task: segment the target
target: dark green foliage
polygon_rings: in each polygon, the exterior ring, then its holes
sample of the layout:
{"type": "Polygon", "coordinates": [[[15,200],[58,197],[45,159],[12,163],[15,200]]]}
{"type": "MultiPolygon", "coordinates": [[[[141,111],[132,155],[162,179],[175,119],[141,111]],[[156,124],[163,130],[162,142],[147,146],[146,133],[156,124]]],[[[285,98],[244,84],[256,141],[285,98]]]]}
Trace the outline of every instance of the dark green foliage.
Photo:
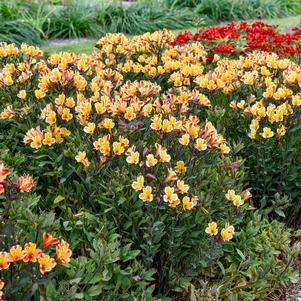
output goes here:
{"type": "Polygon", "coordinates": [[[196,15],[190,10],[186,8],[181,9],[174,7],[170,7],[160,0],[154,0],[156,1],[140,2],[136,3],[127,7],[119,5],[107,4],[99,11],[98,22],[105,32],[121,32],[129,34],[140,34],[146,32],[152,32],[156,30],[165,28],[174,29],[188,28],[194,25],[197,21],[196,15]]]}
{"type": "Polygon", "coordinates": [[[0,41],[4,41],[10,43],[16,43],[14,44],[19,45],[22,43],[26,43],[35,45],[41,43],[39,32],[38,32],[27,23],[22,21],[17,20],[14,20],[10,21],[1,21],[0,24],[0,41]]]}

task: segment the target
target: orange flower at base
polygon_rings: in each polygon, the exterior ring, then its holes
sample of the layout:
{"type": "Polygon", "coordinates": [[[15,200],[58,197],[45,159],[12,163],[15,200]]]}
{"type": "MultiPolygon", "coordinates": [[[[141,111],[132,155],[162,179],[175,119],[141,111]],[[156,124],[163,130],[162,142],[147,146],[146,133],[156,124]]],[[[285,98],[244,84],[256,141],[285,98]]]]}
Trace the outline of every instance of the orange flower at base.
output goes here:
{"type": "Polygon", "coordinates": [[[6,169],[3,162],[0,162],[0,182],[3,182],[6,178],[9,175],[10,171],[7,167],[6,169]]]}
{"type": "Polygon", "coordinates": [[[3,299],[3,295],[4,281],[3,282],[0,278],[0,301],[1,301],[5,300],[3,299]]]}
{"type": "Polygon", "coordinates": [[[143,187],[142,193],[139,194],[139,199],[140,199],[144,202],[151,202],[153,200],[152,187],[148,186],[147,185],[144,189],[143,187]]]}
{"type": "Polygon", "coordinates": [[[0,194],[3,194],[5,191],[4,185],[0,183],[0,194]]]}
{"type": "Polygon", "coordinates": [[[24,175],[24,176],[19,177],[18,182],[18,187],[21,193],[22,192],[29,192],[32,188],[34,186],[34,182],[32,177],[28,175],[24,175]]]}
{"type": "Polygon", "coordinates": [[[36,248],[36,244],[30,242],[25,244],[23,253],[24,255],[23,261],[26,263],[31,262],[37,262],[37,261],[40,256],[42,252],[41,250],[36,248]]]}
{"type": "Polygon", "coordinates": [[[224,241],[230,241],[233,237],[234,232],[235,230],[234,226],[227,224],[226,224],[224,228],[221,231],[221,239],[224,241]]]}
{"type": "Polygon", "coordinates": [[[218,232],[217,224],[214,222],[210,222],[212,223],[208,223],[208,225],[206,229],[205,228],[205,232],[211,236],[216,236],[218,232]]]}
{"type": "Polygon", "coordinates": [[[56,238],[55,238],[50,234],[46,232],[43,233],[43,238],[42,249],[47,248],[49,246],[54,245],[59,243],[59,240],[56,238]]]}
{"type": "Polygon", "coordinates": [[[9,268],[10,264],[10,261],[9,256],[7,252],[0,252],[0,270],[4,270],[9,268]]]}
{"type": "Polygon", "coordinates": [[[69,249],[69,244],[63,240],[62,240],[60,244],[56,246],[56,255],[55,259],[57,262],[62,264],[67,263],[70,261],[70,256],[71,258],[72,252],[70,248],[69,249]]]}
{"type": "Polygon", "coordinates": [[[8,255],[10,262],[17,262],[23,259],[24,255],[23,250],[22,252],[22,247],[20,245],[16,245],[11,247],[8,255]]]}
{"type": "Polygon", "coordinates": [[[55,259],[50,257],[49,255],[42,253],[39,259],[38,258],[39,267],[41,274],[44,274],[45,272],[49,272],[56,266],[56,262],[55,259]]]}

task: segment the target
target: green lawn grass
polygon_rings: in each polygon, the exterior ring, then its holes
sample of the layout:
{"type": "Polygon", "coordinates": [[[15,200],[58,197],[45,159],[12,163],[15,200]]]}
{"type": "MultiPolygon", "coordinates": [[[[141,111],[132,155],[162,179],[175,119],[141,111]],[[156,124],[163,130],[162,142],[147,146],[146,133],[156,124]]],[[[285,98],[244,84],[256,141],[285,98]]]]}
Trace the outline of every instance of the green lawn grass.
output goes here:
{"type": "MultiPolygon", "coordinates": [[[[77,42],[79,43],[69,44],[66,40],[66,44],[56,45],[58,46],[48,45],[46,44],[41,47],[44,52],[48,55],[49,55],[56,52],[65,51],[70,52],[74,52],[77,54],[84,53],[89,54],[94,50],[94,46],[96,41],[95,39],[88,39],[90,40],[83,41],[77,42]]],[[[273,25],[278,25],[280,29],[285,29],[286,27],[290,27],[294,26],[301,25],[301,15],[289,17],[284,18],[268,19],[264,19],[263,21],[273,25]]],[[[199,29],[195,27],[191,28],[187,28],[186,30],[193,32],[195,32],[199,29]]],[[[176,34],[184,30],[174,30],[173,33],[176,34]]]]}

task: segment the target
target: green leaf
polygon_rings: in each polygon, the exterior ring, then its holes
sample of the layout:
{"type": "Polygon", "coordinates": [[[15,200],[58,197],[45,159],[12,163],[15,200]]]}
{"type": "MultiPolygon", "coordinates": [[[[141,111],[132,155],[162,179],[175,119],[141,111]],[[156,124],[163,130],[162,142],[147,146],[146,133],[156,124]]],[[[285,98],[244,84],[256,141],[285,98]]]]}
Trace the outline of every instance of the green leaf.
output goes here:
{"type": "Polygon", "coordinates": [[[88,289],[87,294],[91,297],[99,296],[102,292],[103,288],[103,286],[99,284],[100,285],[97,285],[93,286],[88,289]]]}
{"type": "Polygon", "coordinates": [[[236,250],[240,257],[244,260],[246,259],[244,254],[242,253],[243,252],[238,249],[236,249],[236,250]]]}
{"type": "Polygon", "coordinates": [[[225,270],[223,264],[219,261],[217,261],[217,263],[221,270],[223,275],[225,276],[225,270]]]}
{"type": "Polygon", "coordinates": [[[62,201],[63,199],[64,201],[64,196],[60,195],[58,195],[54,200],[54,204],[56,204],[62,201]]]}

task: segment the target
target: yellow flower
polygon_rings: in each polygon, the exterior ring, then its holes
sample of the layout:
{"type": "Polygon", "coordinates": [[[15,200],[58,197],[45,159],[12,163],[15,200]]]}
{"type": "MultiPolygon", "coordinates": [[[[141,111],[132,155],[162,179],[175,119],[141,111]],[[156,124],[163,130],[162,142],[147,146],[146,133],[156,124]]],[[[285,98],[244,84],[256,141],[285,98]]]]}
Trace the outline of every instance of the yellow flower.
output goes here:
{"type": "Polygon", "coordinates": [[[171,203],[177,201],[179,199],[177,194],[175,193],[174,192],[174,188],[173,188],[169,186],[167,186],[166,188],[165,186],[164,193],[165,193],[163,197],[163,199],[166,203],[167,202],[171,203]]]}
{"type": "Polygon", "coordinates": [[[172,131],[173,129],[173,127],[170,121],[166,119],[164,119],[163,122],[162,127],[162,131],[166,133],[168,133],[172,131]]]}
{"type": "Polygon", "coordinates": [[[56,265],[55,259],[54,258],[50,258],[50,256],[45,254],[43,254],[38,258],[39,267],[41,274],[44,274],[46,272],[50,272],[56,265]]]}
{"type": "Polygon", "coordinates": [[[166,149],[159,144],[157,142],[155,145],[157,152],[158,157],[159,155],[160,162],[164,163],[168,163],[171,159],[171,156],[168,154],[166,149]]]}
{"type": "Polygon", "coordinates": [[[147,185],[144,189],[143,187],[142,193],[139,194],[139,198],[144,202],[151,202],[153,200],[152,187],[148,186],[147,185]]]}
{"type": "Polygon", "coordinates": [[[106,129],[111,130],[115,125],[112,119],[108,118],[106,118],[102,121],[101,126],[102,127],[106,129]]]}
{"type": "Polygon", "coordinates": [[[235,230],[234,226],[227,224],[226,224],[224,228],[221,231],[221,239],[224,241],[230,241],[233,237],[234,232],[235,230]]]}
{"type": "Polygon", "coordinates": [[[187,167],[185,165],[184,161],[178,161],[177,160],[175,169],[177,173],[185,173],[187,169],[187,167]]]}
{"type": "Polygon", "coordinates": [[[20,90],[17,96],[21,99],[24,100],[25,100],[27,95],[26,94],[26,90],[20,90]]]}
{"type": "Polygon", "coordinates": [[[91,122],[87,124],[84,128],[84,132],[88,133],[89,134],[93,134],[95,130],[96,125],[94,124],[96,123],[91,122]]]}
{"type": "Polygon", "coordinates": [[[263,130],[262,134],[261,134],[263,138],[270,138],[274,136],[274,132],[268,127],[264,127],[263,130]]]}
{"type": "Polygon", "coordinates": [[[283,124],[279,124],[281,125],[278,125],[277,130],[277,136],[280,137],[285,135],[286,131],[286,129],[284,125],[283,124]]]}
{"type": "Polygon", "coordinates": [[[11,262],[9,254],[6,252],[0,252],[0,271],[3,270],[8,269],[10,265],[11,262]]]}
{"type": "Polygon", "coordinates": [[[72,119],[73,117],[73,115],[71,113],[69,108],[64,108],[61,116],[62,120],[64,120],[68,121],[72,119]]]}
{"type": "Polygon", "coordinates": [[[136,191],[142,190],[144,187],[144,177],[142,176],[138,176],[136,180],[136,182],[135,180],[132,184],[132,188],[136,191]]]}
{"type": "Polygon", "coordinates": [[[69,245],[66,241],[62,240],[56,247],[56,256],[55,258],[56,262],[63,264],[70,262],[70,258],[72,254],[72,252],[70,248],[69,249],[69,245]]]}
{"type": "Polygon", "coordinates": [[[162,126],[162,121],[161,116],[157,115],[152,118],[152,122],[150,126],[151,128],[152,129],[156,131],[157,131],[161,130],[162,126]]]}
{"type": "Polygon", "coordinates": [[[190,197],[186,196],[184,196],[182,200],[183,209],[186,210],[191,210],[197,203],[197,198],[195,197],[194,196],[191,200],[190,197]]]}
{"type": "Polygon", "coordinates": [[[292,97],[292,105],[295,106],[301,106],[301,99],[300,95],[296,95],[292,97]]]}
{"type": "Polygon", "coordinates": [[[218,230],[217,223],[215,222],[210,222],[212,223],[208,223],[208,225],[206,229],[205,228],[205,232],[211,236],[216,236],[218,234],[218,230]]]}
{"type": "Polygon", "coordinates": [[[200,151],[203,151],[207,149],[207,145],[206,140],[202,139],[203,138],[199,138],[196,140],[195,147],[196,149],[200,151]]]}
{"type": "Polygon", "coordinates": [[[240,195],[236,195],[233,200],[233,204],[238,207],[243,205],[244,203],[244,201],[240,195]]]}
{"type": "Polygon", "coordinates": [[[54,144],[55,144],[56,141],[54,137],[53,139],[52,133],[48,132],[46,133],[45,133],[43,141],[43,145],[46,145],[50,146],[54,144]]]}
{"type": "Polygon", "coordinates": [[[226,196],[226,197],[229,201],[233,201],[236,196],[236,194],[234,190],[228,190],[225,196],[226,196]]]}
{"type": "Polygon", "coordinates": [[[182,194],[187,193],[189,189],[189,185],[185,184],[186,183],[182,180],[178,180],[177,183],[177,187],[182,194]]]}
{"type": "Polygon", "coordinates": [[[176,172],[172,169],[168,169],[168,174],[166,178],[165,177],[165,182],[168,182],[177,180],[177,176],[176,172]]]}
{"type": "Polygon", "coordinates": [[[30,145],[31,147],[37,149],[41,147],[42,145],[42,138],[39,136],[35,136],[32,141],[30,145]]]}
{"type": "Polygon", "coordinates": [[[45,97],[46,94],[41,90],[35,90],[35,97],[38,99],[43,99],[41,98],[45,97]]]}
{"type": "Polygon", "coordinates": [[[125,150],[121,143],[119,142],[114,142],[113,145],[113,151],[115,155],[119,155],[123,154],[125,150]]]}
{"type": "Polygon", "coordinates": [[[190,140],[190,138],[189,134],[186,134],[182,135],[179,139],[179,143],[183,145],[188,145],[190,140]]]}
{"type": "Polygon", "coordinates": [[[129,155],[127,156],[126,161],[130,164],[138,164],[139,162],[139,156],[140,158],[139,152],[135,151],[131,151],[129,155]]]}
{"type": "Polygon", "coordinates": [[[220,146],[220,150],[222,154],[228,154],[230,151],[230,147],[229,147],[224,143],[223,142],[220,146]]]}
{"type": "Polygon", "coordinates": [[[86,157],[86,152],[84,151],[81,152],[80,150],[77,155],[75,157],[76,161],[82,164],[86,167],[88,167],[90,164],[89,160],[86,157]]]}
{"type": "Polygon", "coordinates": [[[16,245],[11,247],[8,255],[10,262],[17,262],[21,260],[22,260],[25,255],[23,252],[22,247],[20,245],[16,245]]]}
{"type": "Polygon", "coordinates": [[[152,167],[156,165],[158,161],[154,156],[153,154],[148,154],[146,158],[146,166],[148,167],[152,167]]]}

